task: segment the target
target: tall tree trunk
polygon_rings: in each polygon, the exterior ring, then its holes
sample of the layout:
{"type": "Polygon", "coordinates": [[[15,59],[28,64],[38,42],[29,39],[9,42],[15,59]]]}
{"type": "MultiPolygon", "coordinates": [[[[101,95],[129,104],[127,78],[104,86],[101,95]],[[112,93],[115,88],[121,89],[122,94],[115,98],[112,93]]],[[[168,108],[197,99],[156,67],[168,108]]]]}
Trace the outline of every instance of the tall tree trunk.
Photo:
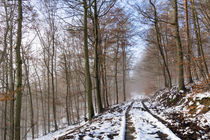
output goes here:
{"type": "Polygon", "coordinates": [[[115,54],[115,74],[114,79],[115,77],[115,85],[116,99],[116,104],[120,103],[119,102],[119,98],[118,95],[119,97],[118,93],[119,95],[118,90],[118,55],[119,47],[119,43],[117,40],[117,46],[115,54]]]}
{"type": "Polygon", "coordinates": [[[188,17],[188,1],[186,0],[184,0],[185,14],[185,29],[187,40],[187,46],[186,44],[187,48],[187,62],[188,60],[187,65],[187,78],[189,83],[193,83],[191,71],[191,49],[190,44],[191,46],[190,39],[190,35],[188,17]]]}
{"type": "MultiPolygon", "coordinates": [[[[4,9],[6,14],[6,19],[5,17],[6,23],[6,27],[3,38],[4,48],[2,55],[2,57],[0,59],[0,65],[2,61],[5,57],[5,60],[3,64],[3,88],[3,93],[4,91],[6,95],[8,91],[8,64],[7,49],[8,45],[7,44],[7,39],[9,31],[9,20],[7,8],[7,5],[5,1],[2,1],[4,5],[4,9]],[[4,90],[5,89],[6,87],[6,90],[4,90]]],[[[6,99],[4,102],[4,126],[2,125],[4,128],[4,134],[3,136],[4,140],[6,140],[7,136],[7,106],[8,102],[6,99]]]]}
{"type": "MultiPolygon", "coordinates": [[[[39,135],[39,126],[40,128],[39,123],[39,117],[40,119],[39,115],[40,117],[39,112],[40,109],[39,108],[39,104],[38,93],[39,95],[38,88],[37,81],[35,81],[35,86],[36,100],[36,105],[37,107],[36,118],[37,116],[36,125],[35,122],[33,127],[37,126],[36,127],[36,137],[40,136],[39,135]]],[[[42,96],[42,95],[41,94],[41,96],[42,96]]],[[[41,99],[42,99],[42,98],[41,97],[41,99]]]]}
{"type": "Polygon", "coordinates": [[[199,67],[201,75],[203,75],[203,77],[206,81],[208,83],[207,77],[209,80],[209,73],[205,58],[202,45],[200,30],[200,26],[198,18],[197,12],[195,8],[195,5],[194,0],[191,0],[192,8],[193,19],[194,27],[195,32],[197,40],[197,48],[199,63],[198,65],[200,68],[199,67]],[[206,77],[203,70],[203,66],[204,64],[204,66],[206,73],[206,77]],[[203,65],[202,64],[202,60],[203,62],[203,65]]]}
{"type": "MultiPolygon", "coordinates": [[[[163,36],[162,43],[163,41],[163,52],[165,56],[166,64],[168,67],[169,70],[168,57],[168,53],[166,49],[167,47],[165,46],[168,46],[168,42],[167,38],[168,40],[167,35],[167,31],[166,32],[166,33],[165,37],[166,35],[165,39],[163,36]],[[166,44],[165,42],[166,39],[166,44]]],[[[163,66],[161,65],[163,72],[164,79],[165,83],[164,82],[165,87],[169,87],[169,81],[168,78],[169,80],[167,73],[166,74],[166,69],[164,65],[163,66]]],[[[166,24],[166,31],[167,30],[167,25],[166,24]]],[[[171,73],[170,74],[171,76],[171,73]]]]}
{"type": "Polygon", "coordinates": [[[26,61],[24,57],[23,56],[24,60],[23,61],[25,69],[26,77],[27,85],[29,94],[30,102],[30,110],[31,114],[30,118],[31,124],[32,135],[32,139],[34,139],[34,114],[33,107],[33,103],[32,98],[33,100],[32,95],[31,88],[29,78],[29,66],[28,68],[29,64],[28,62],[26,65],[26,61]]]}
{"type": "Polygon", "coordinates": [[[76,100],[75,98],[76,103],[77,115],[77,122],[80,123],[80,108],[79,101],[80,103],[79,99],[79,95],[81,94],[79,94],[81,90],[80,89],[79,78],[77,75],[76,80],[76,85],[77,89],[76,92],[77,90],[75,97],[76,95],[76,100]]]}
{"type": "Polygon", "coordinates": [[[125,43],[124,41],[122,48],[123,62],[123,67],[122,65],[123,69],[123,95],[124,99],[123,97],[124,101],[126,101],[126,52],[125,47],[125,43]]]}
{"type": "MultiPolygon", "coordinates": [[[[50,79],[49,64],[50,59],[49,61],[50,57],[49,59],[50,56],[49,55],[50,55],[48,50],[48,59],[47,62],[48,60],[47,74],[47,85],[48,83],[47,90],[47,101],[48,99],[47,104],[47,113],[48,117],[47,115],[48,121],[48,133],[50,133],[50,125],[51,127],[50,122],[51,124],[50,117],[50,79]]],[[[48,49],[49,51],[49,48],[48,49]]]]}
{"type": "MultiPolygon", "coordinates": [[[[23,130],[25,131],[22,131],[22,136],[25,136],[21,139],[23,139],[27,140],[27,136],[28,132],[27,134],[28,129],[27,131],[28,127],[27,123],[28,121],[28,114],[27,116],[28,112],[27,114],[28,110],[28,96],[26,96],[25,99],[25,108],[23,114],[25,116],[25,120],[23,126],[24,124],[24,129],[23,130]],[[25,138],[24,139],[24,137],[25,137],[25,138]]],[[[28,93],[27,92],[27,94],[28,94],[28,93]]]]}
{"type": "Polygon", "coordinates": [[[52,94],[53,98],[52,96],[53,102],[53,117],[55,130],[56,130],[58,129],[56,117],[56,111],[55,96],[55,90],[54,75],[54,63],[55,49],[55,37],[54,39],[55,34],[54,31],[55,33],[54,28],[54,24],[51,26],[53,26],[52,29],[53,33],[52,38],[52,49],[51,64],[51,73],[52,87],[52,94]]]}
{"type": "Polygon", "coordinates": [[[170,72],[168,66],[166,62],[165,56],[163,50],[161,46],[161,38],[160,31],[158,23],[158,20],[156,8],[154,4],[153,4],[151,0],[150,0],[150,4],[153,6],[155,19],[154,23],[155,25],[156,34],[157,46],[163,60],[164,67],[165,67],[167,72],[169,83],[169,88],[173,87],[172,86],[171,77],[170,72]]]}
{"type": "Polygon", "coordinates": [[[70,125],[70,121],[69,108],[69,103],[70,105],[69,100],[69,85],[70,87],[69,79],[69,75],[67,63],[66,54],[62,54],[64,55],[64,61],[65,71],[66,85],[66,116],[67,114],[66,118],[67,116],[67,121],[68,125],[70,125]]]}
{"type": "Polygon", "coordinates": [[[87,18],[87,12],[88,8],[87,4],[87,0],[83,0],[84,16],[83,14],[84,18],[84,45],[85,61],[85,66],[86,82],[86,90],[87,94],[88,106],[88,116],[89,120],[93,120],[92,119],[94,115],[94,110],[92,100],[92,86],[90,74],[89,62],[88,49],[88,35],[87,18]]]}
{"type": "MultiPolygon", "coordinates": [[[[5,90],[2,91],[7,95],[8,89],[8,62],[7,55],[5,58],[6,62],[2,64],[4,65],[3,70],[3,86],[5,90]]],[[[3,116],[4,120],[4,140],[8,139],[7,138],[7,105],[8,103],[7,98],[4,102],[4,118],[3,116]]]]}
{"type": "Polygon", "coordinates": [[[105,76],[104,71],[104,67],[102,63],[101,65],[101,75],[102,87],[102,91],[103,91],[102,95],[102,99],[104,107],[105,109],[107,106],[106,102],[105,89],[106,89],[105,85],[105,81],[104,74],[105,76]]]}
{"type": "Polygon", "coordinates": [[[94,26],[95,38],[95,42],[94,51],[95,55],[94,59],[95,63],[95,77],[96,91],[97,105],[98,109],[98,113],[101,113],[103,109],[102,104],[101,98],[100,83],[99,68],[100,64],[99,66],[99,57],[98,53],[99,41],[98,26],[98,19],[97,6],[97,2],[98,1],[94,0],[94,26]]]}
{"type": "Polygon", "coordinates": [[[9,82],[10,88],[10,93],[11,97],[10,106],[10,124],[9,139],[12,140],[14,139],[14,95],[13,93],[15,84],[14,86],[14,80],[13,73],[14,75],[13,64],[13,37],[12,39],[13,35],[13,30],[12,32],[13,28],[11,23],[10,28],[10,34],[9,39],[10,37],[9,41],[10,47],[10,53],[9,57],[10,55],[9,70],[10,84],[9,82]]]}
{"type": "Polygon", "coordinates": [[[198,61],[197,66],[198,64],[199,72],[200,72],[199,74],[200,78],[203,74],[203,67],[201,59],[201,54],[200,45],[199,36],[197,24],[196,20],[196,16],[195,9],[194,0],[191,0],[192,10],[193,21],[195,34],[196,35],[197,49],[198,61]]]}
{"type": "Polygon", "coordinates": [[[16,49],[16,59],[17,75],[17,85],[16,87],[18,91],[17,93],[16,100],[16,106],[15,123],[15,140],[20,140],[21,129],[20,127],[21,119],[21,115],[22,99],[22,67],[22,62],[20,48],[21,48],[22,32],[22,0],[18,0],[18,20],[17,37],[17,41],[15,51],[16,49]]]}
{"type": "Polygon", "coordinates": [[[198,31],[197,39],[199,42],[199,47],[203,63],[206,73],[207,76],[206,76],[209,80],[210,78],[209,72],[205,57],[203,49],[201,37],[200,28],[199,20],[196,9],[195,8],[194,0],[192,0],[193,2],[192,3],[193,5],[192,6],[194,13],[195,19],[197,23],[197,33],[198,31]]]}
{"type": "Polygon", "coordinates": [[[175,36],[176,40],[177,52],[177,58],[178,62],[177,60],[178,66],[178,89],[181,90],[185,90],[184,79],[184,72],[183,63],[184,65],[183,61],[184,63],[183,58],[183,53],[181,41],[179,33],[179,28],[178,17],[178,13],[177,0],[173,0],[174,16],[174,24],[175,36]]]}
{"type": "Polygon", "coordinates": [[[36,74],[38,81],[39,90],[41,95],[41,105],[42,111],[43,125],[43,131],[45,136],[47,132],[46,129],[46,120],[44,107],[44,103],[43,100],[44,102],[43,96],[43,92],[41,86],[41,81],[37,71],[37,68],[35,66],[34,64],[35,75],[36,74]]]}
{"type": "Polygon", "coordinates": [[[107,81],[107,75],[106,62],[106,54],[107,48],[106,44],[106,40],[105,38],[104,52],[103,62],[105,63],[103,63],[104,67],[104,82],[105,86],[104,84],[105,88],[105,93],[106,105],[109,106],[108,92],[107,81]]]}

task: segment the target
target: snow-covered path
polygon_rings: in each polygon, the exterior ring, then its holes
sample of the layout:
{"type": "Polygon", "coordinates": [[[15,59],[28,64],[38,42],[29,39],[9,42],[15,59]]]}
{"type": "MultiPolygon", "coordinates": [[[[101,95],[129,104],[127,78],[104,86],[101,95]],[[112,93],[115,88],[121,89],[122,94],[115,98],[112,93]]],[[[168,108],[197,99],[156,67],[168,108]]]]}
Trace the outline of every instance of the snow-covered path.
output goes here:
{"type": "Polygon", "coordinates": [[[67,139],[78,140],[82,139],[85,140],[108,140],[112,139],[117,140],[164,140],[180,140],[172,131],[159,121],[155,118],[148,112],[146,110],[142,104],[142,99],[134,99],[129,101],[112,107],[107,111],[103,114],[94,119],[92,123],[88,123],[83,126],[78,128],[72,129],[68,133],[67,131],[62,134],[56,135],[51,134],[48,139],[48,135],[37,140],[63,140],[67,139]]]}
{"type": "Polygon", "coordinates": [[[134,140],[156,140],[165,139],[176,140],[180,140],[172,131],[159,121],[155,118],[148,112],[146,110],[143,106],[142,104],[142,100],[138,99],[134,102],[134,103],[129,113],[131,117],[136,131],[135,132],[133,135],[135,136],[134,140]]]}

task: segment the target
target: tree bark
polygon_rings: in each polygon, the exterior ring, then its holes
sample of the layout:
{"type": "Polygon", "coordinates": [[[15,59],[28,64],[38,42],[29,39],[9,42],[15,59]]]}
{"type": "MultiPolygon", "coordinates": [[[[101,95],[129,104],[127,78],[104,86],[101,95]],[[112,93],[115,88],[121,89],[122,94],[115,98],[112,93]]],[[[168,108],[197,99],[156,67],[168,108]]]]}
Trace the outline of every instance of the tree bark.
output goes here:
{"type": "Polygon", "coordinates": [[[123,62],[123,67],[122,65],[123,69],[123,98],[124,96],[123,100],[126,101],[126,54],[125,47],[125,43],[124,41],[122,48],[123,62]]]}
{"type": "Polygon", "coordinates": [[[33,103],[32,98],[33,100],[32,95],[31,88],[29,78],[29,67],[28,69],[29,64],[27,63],[26,65],[26,60],[24,60],[27,58],[22,57],[24,58],[23,62],[24,64],[26,76],[26,78],[28,89],[30,101],[30,110],[31,114],[30,118],[31,124],[32,135],[32,139],[34,139],[34,116],[33,103]]]}
{"type": "Polygon", "coordinates": [[[16,102],[15,125],[15,140],[20,140],[21,138],[20,139],[21,130],[20,126],[21,120],[21,115],[22,99],[22,67],[22,62],[20,48],[21,48],[22,32],[22,0],[18,0],[18,21],[17,36],[16,49],[15,47],[16,53],[16,59],[17,75],[17,85],[16,87],[18,91],[17,93],[16,102]]]}
{"type": "Polygon", "coordinates": [[[55,97],[55,93],[56,95],[55,90],[54,75],[54,63],[55,49],[55,40],[54,36],[55,37],[54,22],[53,20],[53,25],[51,25],[52,27],[52,33],[53,31],[52,36],[52,49],[51,64],[51,73],[52,87],[52,94],[53,98],[52,96],[53,102],[53,117],[55,130],[58,130],[57,122],[56,117],[56,110],[55,97]]]}
{"type": "Polygon", "coordinates": [[[69,78],[68,74],[69,76],[68,71],[67,62],[65,54],[63,54],[64,56],[64,62],[65,70],[65,74],[66,78],[65,76],[66,80],[66,116],[67,114],[66,118],[67,116],[67,122],[69,126],[70,124],[70,122],[69,117],[70,119],[69,112],[69,78]]]}
{"type": "Polygon", "coordinates": [[[13,30],[12,32],[13,28],[11,23],[10,28],[10,34],[9,39],[10,37],[9,41],[10,47],[10,55],[9,66],[9,70],[10,84],[9,82],[10,88],[11,97],[10,106],[10,126],[9,139],[12,140],[14,139],[14,100],[15,102],[14,98],[14,94],[13,93],[15,85],[14,84],[14,80],[13,73],[14,75],[13,62],[13,37],[12,39],[13,35],[13,30]]]}
{"type": "Polygon", "coordinates": [[[22,0],[18,0],[18,20],[17,37],[17,41],[15,51],[16,49],[16,59],[17,75],[17,87],[16,87],[18,91],[17,94],[16,101],[16,105],[15,122],[15,140],[20,140],[20,129],[21,115],[22,99],[22,67],[22,62],[20,49],[21,45],[22,35],[22,0]]]}
{"type": "Polygon", "coordinates": [[[117,42],[117,46],[115,54],[115,77],[114,75],[115,81],[115,85],[116,99],[116,104],[120,103],[119,102],[119,98],[118,95],[119,97],[118,93],[119,95],[118,90],[118,58],[119,44],[119,39],[117,42]]]}
{"type": "Polygon", "coordinates": [[[94,0],[94,26],[95,38],[95,42],[94,51],[95,55],[94,59],[95,63],[95,77],[96,91],[97,105],[98,109],[98,113],[101,113],[103,109],[102,104],[101,98],[100,83],[99,68],[100,64],[99,66],[99,56],[98,52],[99,42],[98,25],[98,19],[97,6],[97,2],[98,1],[94,0]]]}
{"type": "Polygon", "coordinates": [[[84,18],[84,28],[83,26],[84,30],[84,46],[85,62],[85,67],[86,83],[86,90],[87,94],[88,106],[88,116],[89,120],[93,120],[92,119],[94,115],[94,112],[92,100],[92,86],[90,74],[89,62],[88,49],[88,35],[87,18],[87,12],[88,8],[87,4],[87,0],[83,0],[84,16],[83,14],[84,18]]]}
{"type": "Polygon", "coordinates": [[[178,62],[177,60],[178,66],[178,89],[181,90],[185,90],[184,79],[184,74],[183,61],[184,63],[183,58],[183,53],[181,41],[179,33],[179,28],[178,17],[178,13],[177,0],[173,0],[174,16],[174,25],[175,35],[177,50],[177,58],[178,62]]]}
{"type": "Polygon", "coordinates": [[[193,83],[193,81],[191,71],[191,49],[190,44],[191,46],[190,35],[188,17],[188,1],[186,0],[184,0],[185,14],[185,29],[187,40],[186,47],[187,45],[187,62],[188,60],[187,65],[187,78],[189,83],[193,83]]]}

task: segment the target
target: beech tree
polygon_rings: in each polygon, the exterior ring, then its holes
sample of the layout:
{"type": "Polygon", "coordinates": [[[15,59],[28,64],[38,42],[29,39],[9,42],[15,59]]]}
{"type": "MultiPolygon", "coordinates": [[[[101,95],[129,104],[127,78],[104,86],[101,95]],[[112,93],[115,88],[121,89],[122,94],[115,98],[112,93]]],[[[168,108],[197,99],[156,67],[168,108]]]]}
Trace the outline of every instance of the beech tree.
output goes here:
{"type": "Polygon", "coordinates": [[[16,90],[19,90],[17,91],[16,104],[15,121],[15,140],[19,140],[21,139],[20,134],[21,136],[21,118],[22,100],[22,88],[23,90],[22,83],[22,65],[21,50],[22,32],[22,0],[18,0],[18,21],[17,36],[16,49],[15,47],[16,54],[16,58],[17,76],[17,83],[16,90]]]}
{"type": "Polygon", "coordinates": [[[84,17],[83,22],[84,30],[83,28],[84,32],[84,49],[85,63],[85,67],[86,83],[86,88],[88,104],[88,116],[89,120],[93,120],[92,119],[94,115],[94,112],[92,100],[92,84],[90,74],[89,60],[88,51],[88,32],[87,21],[88,7],[89,9],[90,5],[88,5],[86,0],[83,0],[84,15],[83,15],[84,17]]]}

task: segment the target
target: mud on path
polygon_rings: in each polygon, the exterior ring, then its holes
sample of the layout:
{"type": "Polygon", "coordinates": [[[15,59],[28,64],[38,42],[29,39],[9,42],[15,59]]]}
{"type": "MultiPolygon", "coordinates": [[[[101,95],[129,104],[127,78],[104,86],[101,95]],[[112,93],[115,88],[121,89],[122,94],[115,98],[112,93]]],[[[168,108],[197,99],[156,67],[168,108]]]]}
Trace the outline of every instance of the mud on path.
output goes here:
{"type": "Polygon", "coordinates": [[[132,102],[130,106],[129,106],[125,115],[126,115],[126,127],[125,136],[125,140],[134,140],[135,138],[133,134],[135,133],[135,128],[133,124],[131,114],[130,116],[129,112],[132,108],[134,102],[132,102]]]}

